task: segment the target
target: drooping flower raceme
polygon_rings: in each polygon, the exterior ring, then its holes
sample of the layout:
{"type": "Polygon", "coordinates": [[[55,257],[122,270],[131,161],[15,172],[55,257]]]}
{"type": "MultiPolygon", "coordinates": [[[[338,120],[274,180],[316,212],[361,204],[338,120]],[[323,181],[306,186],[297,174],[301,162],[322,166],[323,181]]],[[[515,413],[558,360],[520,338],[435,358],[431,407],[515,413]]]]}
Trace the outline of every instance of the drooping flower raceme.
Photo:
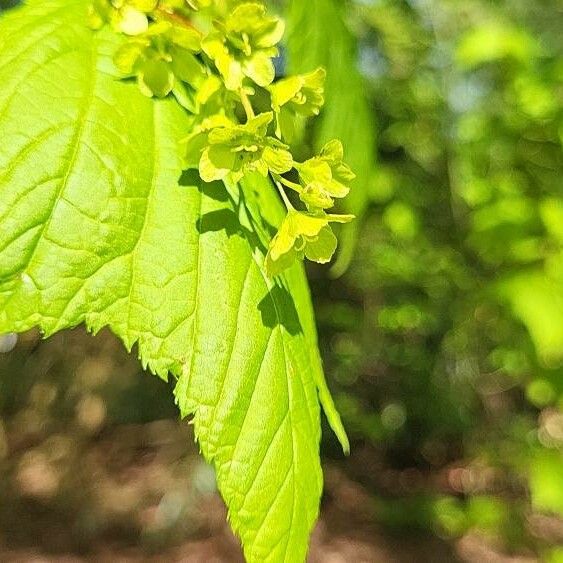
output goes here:
{"type": "Polygon", "coordinates": [[[197,169],[203,182],[224,180],[236,185],[246,174],[257,172],[272,179],[285,204],[288,214],[271,242],[265,261],[266,273],[275,277],[295,261],[305,258],[320,263],[329,262],[338,243],[330,225],[349,222],[354,216],[328,213],[338,199],[346,197],[354,174],[343,161],[343,146],[337,139],[327,143],[320,153],[302,162],[296,162],[290,148],[297,120],[320,114],[324,101],[325,70],[319,67],[306,74],[286,77],[276,81],[273,58],[278,54],[278,44],[284,34],[284,22],[277,17],[268,15],[263,2],[232,0],[93,0],[89,14],[91,25],[97,29],[106,24],[123,33],[126,40],[114,55],[114,63],[124,78],[135,78],[143,95],[160,98],[173,95],[192,117],[192,131],[184,140],[186,167],[197,169]],[[300,211],[294,206],[300,203],[305,208],[300,211]],[[286,191],[295,194],[291,201],[286,191]]]}

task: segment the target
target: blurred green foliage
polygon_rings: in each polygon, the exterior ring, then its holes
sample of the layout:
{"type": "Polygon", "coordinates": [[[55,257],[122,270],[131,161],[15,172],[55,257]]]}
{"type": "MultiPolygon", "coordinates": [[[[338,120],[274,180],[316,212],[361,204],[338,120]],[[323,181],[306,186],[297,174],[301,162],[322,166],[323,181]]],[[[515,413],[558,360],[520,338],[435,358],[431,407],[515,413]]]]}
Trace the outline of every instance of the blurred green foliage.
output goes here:
{"type": "MultiPolygon", "coordinates": [[[[381,494],[380,517],[390,524],[430,528],[455,537],[477,526],[513,545],[526,545],[541,553],[551,541],[529,533],[528,519],[534,511],[563,517],[563,39],[563,11],[560,1],[482,0],[366,0],[347,3],[341,19],[357,39],[363,90],[350,81],[348,96],[364,97],[373,113],[367,125],[376,129],[377,147],[371,157],[376,166],[369,180],[355,189],[365,190],[371,203],[361,219],[361,231],[353,262],[343,278],[330,284],[317,269],[313,276],[324,357],[344,418],[358,448],[364,447],[397,471],[415,467],[419,473],[443,471],[448,481],[446,497],[433,487],[415,487],[392,491],[388,499],[375,469],[362,477],[381,494]]],[[[318,24],[330,38],[326,53],[338,52],[338,28],[327,20],[318,24]]],[[[353,124],[362,132],[367,124],[362,113],[353,124]]],[[[319,4],[345,6],[331,0],[315,0],[319,4]]]]}

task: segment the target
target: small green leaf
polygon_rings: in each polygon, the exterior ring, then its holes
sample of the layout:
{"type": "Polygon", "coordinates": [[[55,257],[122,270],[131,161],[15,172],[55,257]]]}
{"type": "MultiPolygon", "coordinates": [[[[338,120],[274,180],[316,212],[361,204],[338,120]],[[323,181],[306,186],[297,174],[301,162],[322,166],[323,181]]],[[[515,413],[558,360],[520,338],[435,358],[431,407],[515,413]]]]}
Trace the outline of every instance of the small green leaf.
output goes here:
{"type": "Polygon", "coordinates": [[[149,97],[155,96],[159,98],[164,98],[171,92],[174,86],[174,74],[169,64],[163,60],[153,59],[149,59],[143,63],[138,75],[138,80],[141,92],[145,95],[149,97]]]}

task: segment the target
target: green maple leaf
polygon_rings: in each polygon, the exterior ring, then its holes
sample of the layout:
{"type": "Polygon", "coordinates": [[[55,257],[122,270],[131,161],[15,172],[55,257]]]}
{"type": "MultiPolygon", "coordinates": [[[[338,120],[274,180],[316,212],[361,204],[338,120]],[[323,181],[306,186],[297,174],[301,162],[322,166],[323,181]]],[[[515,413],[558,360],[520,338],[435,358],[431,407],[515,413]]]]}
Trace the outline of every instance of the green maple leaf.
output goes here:
{"type": "Polygon", "coordinates": [[[190,120],[174,99],[152,100],[142,95],[135,84],[119,81],[110,58],[120,42],[109,30],[93,34],[86,26],[86,2],[82,0],[31,0],[0,18],[0,333],[21,332],[38,325],[46,335],[83,323],[95,332],[108,325],[130,350],[136,343],[142,363],[159,376],[177,378],[176,396],[183,415],[192,415],[202,453],[215,464],[219,488],[228,506],[230,522],[241,538],[248,561],[301,561],[305,558],[309,533],[317,516],[322,480],[319,458],[319,396],[331,423],[345,445],[346,439],[326,386],[319,357],[308,289],[301,265],[295,265],[274,283],[266,277],[263,264],[269,224],[277,226],[284,214],[272,189],[260,175],[247,179],[241,185],[203,184],[182,171],[180,139],[189,131],[190,120]]]}

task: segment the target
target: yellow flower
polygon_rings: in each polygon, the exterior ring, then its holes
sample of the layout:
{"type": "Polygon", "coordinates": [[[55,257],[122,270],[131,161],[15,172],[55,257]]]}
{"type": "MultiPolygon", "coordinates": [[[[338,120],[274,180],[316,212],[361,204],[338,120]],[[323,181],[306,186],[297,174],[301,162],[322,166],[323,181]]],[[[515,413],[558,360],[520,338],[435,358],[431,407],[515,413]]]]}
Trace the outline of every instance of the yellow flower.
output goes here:
{"type": "Polygon", "coordinates": [[[300,212],[290,207],[286,217],[270,244],[269,250],[265,262],[266,272],[271,278],[291,266],[295,260],[302,260],[304,256],[313,261],[320,263],[326,263],[330,261],[337,247],[337,240],[330,226],[330,222],[346,223],[354,219],[354,215],[338,215],[322,213],[315,214],[300,212]]]}
{"type": "Polygon", "coordinates": [[[275,70],[272,58],[278,55],[278,51],[275,46],[282,38],[284,31],[284,22],[277,17],[267,17],[265,8],[261,3],[248,2],[239,5],[223,20],[215,23],[217,29],[204,39],[202,46],[205,53],[212,59],[220,73],[224,78],[227,89],[236,91],[242,87],[244,78],[248,77],[257,84],[264,87],[270,84],[275,79],[275,70]]]}

